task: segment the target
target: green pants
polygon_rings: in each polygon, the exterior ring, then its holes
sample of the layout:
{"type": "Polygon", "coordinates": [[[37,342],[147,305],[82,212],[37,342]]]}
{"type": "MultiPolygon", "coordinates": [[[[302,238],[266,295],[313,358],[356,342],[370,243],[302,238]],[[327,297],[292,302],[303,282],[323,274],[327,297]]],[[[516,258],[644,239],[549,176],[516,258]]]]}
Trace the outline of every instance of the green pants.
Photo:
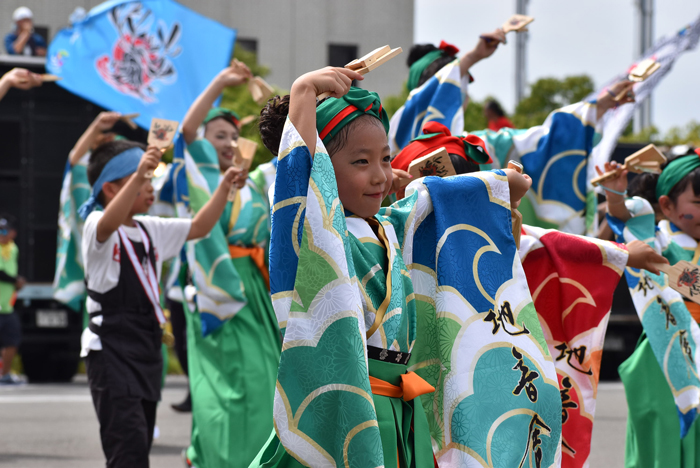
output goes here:
{"type": "MultiPolygon", "coordinates": [[[[407,403],[400,398],[392,398],[373,394],[373,400],[377,414],[377,419],[381,438],[385,468],[433,468],[434,461],[427,419],[419,397],[407,403]]],[[[266,444],[249,468],[302,468],[305,467],[285,451],[273,430],[266,444]]],[[[400,375],[406,373],[406,366],[382,361],[369,360],[369,374],[396,386],[400,385],[400,375]]]]}
{"type": "Polygon", "coordinates": [[[238,314],[206,337],[202,337],[199,313],[186,313],[189,374],[193,409],[191,443],[186,454],[195,468],[228,468],[247,467],[264,444],[273,428],[273,399],[281,348],[281,337],[269,294],[259,270],[248,256],[232,260],[243,282],[248,303],[238,314]]]}
{"type": "Polygon", "coordinates": [[[625,463],[626,468],[700,468],[700,433],[697,429],[697,421],[689,430],[685,438],[680,439],[680,424],[677,410],[672,393],[647,339],[643,334],[634,352],[619,368],[619,373],[624,384],[628,407],[628,415],[625,463]]]}

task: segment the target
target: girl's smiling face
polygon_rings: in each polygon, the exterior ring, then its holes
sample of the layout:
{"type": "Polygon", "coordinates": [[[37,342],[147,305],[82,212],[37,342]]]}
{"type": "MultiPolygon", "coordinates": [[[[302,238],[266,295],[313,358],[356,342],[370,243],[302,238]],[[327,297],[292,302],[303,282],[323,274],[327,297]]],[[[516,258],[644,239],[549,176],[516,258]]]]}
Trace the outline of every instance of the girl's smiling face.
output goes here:
{"type": "Polygon", "coordinates": [[[344,146],[332,154],[331,161],[334,167],[340,199],[345,209],[363,218],[369,218],[377,214],[383,200],[388,194],[391,189],[393,177],[390,160],[390,149],[384,128],[378,119],[369,116],[359,118],[353,122],[348,130],[346,141],[344,146]]]}
{"type": "Polygon", "coordinates": [[[692,184],[688,184],[686,188],[678,197],[675,203],[666,195],[659,198],[659,206],[666,217],[685,233],[689,235],[696,240],[700,240],[700,196],[695,194],[692,184]]]}
{"type": "Polygon", "coordinates": [[[204,137],[213,145],[216,150],[221,171],[223,172],[232,166],[234,153],[231,144],[232,141],[237,141],[239,134],[239,130],[231,123],[221,118],[215,118],[206,124],[205,129],[204,137]]]}

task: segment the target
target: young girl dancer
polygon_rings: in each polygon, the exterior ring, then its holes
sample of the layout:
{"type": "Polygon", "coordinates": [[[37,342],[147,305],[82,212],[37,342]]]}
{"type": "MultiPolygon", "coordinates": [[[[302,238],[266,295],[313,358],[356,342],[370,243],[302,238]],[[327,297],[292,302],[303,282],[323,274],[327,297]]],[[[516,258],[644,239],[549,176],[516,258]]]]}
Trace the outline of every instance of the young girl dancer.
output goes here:
{"type": "Polygon", "coordinates": [[[290,96],[271,101],[261,115],[260,128],[265,145],[278,155],[270,253],[272,301],[285,336],[277,380],[274,415],[276,432],[251,466],[350,466],[433,467],[434,455],[442,466],[465,466],[476,463],[504,466],[557,464],[560,457],[561,404],[554,366],[548,354],[516,253],[510,226],[511,211],[530,185],[530,179],[508,169],[447,179],[429,178],[409,186],[405,199],[381,211],[381,202],[391,189],[392,176],[387,136],[388,120],[377,94],[349,86],[363,76],[347,69],[327,68],[305,74],[294,82],[290,96]],[[317,106],[316,96],[327,91],[333,96],[317,106]]]}
{"type": "MultiPolygon", "coordinates": [[[[269,239],[269,218],[268,185],[274,176],[274,166],[266,163],[251,173],[247,179],[242,179],[234,201],[228,203],[219,222],[209,237],[193,246],[194,256],[187,257],[197,291],[197,310],[194,314],[186,313],[188,332],[188,356],[193,418],[191,445],[187,451],[187,462],[198,468],[221,467],[247,467],[272,430],[272,401],[281,342],[269,295],[267,260],[266,255],[269,239]]],[[[238,63],[223,70],[193,104],[183,122],[183,137],[187,144],[186,155],[196,165],[187,165],[188,176],[195,182],[190,184],[189,201],[194,212],[198,209],[198,198],[214,191],[220,182],[220,174],[233,164],[233,143],[238,139],[240,128],[238,116],[228,109],[210,107],[225,87],[242,85],[252,75],[245,65],[238,63]],[[198,128],[204,123],[203,138],[197,138],[198,128]]]]}
{"type": "MultiPolygon", "coordinates": [[[[626,275],[635,306],[645,329],[634,354],[618,368],[625,387],[629,411],[626,450],[626,467],[694,467],[700,465],[697,448],[700,443],[700,432],[693,422],[697,413],[700,383],[695,352],[700,331],[695,323],[700,319],[700,307],[669,288],[665,275],[656,276],[629,269],[626,275]]],[[[618,170],[619,176],[602,184],[606,189],[610,225],[615,233],[626,240],[635,238],[647,241],[673,264],[683,260],[698,264],[700,256],[700,152],[676,158],[669,162],[660,175],[641,174],[639,183],[635,184],[637,193],[644,194],[648,199],[636,197],[626,200],[627,174],[617,163],[606,163],[605,170],[618,170]],[[651,203],[657,203],[665,218],[657,223],[651,203]]],[[[694,284],[691,270],[686,284],[694,284]]]]}

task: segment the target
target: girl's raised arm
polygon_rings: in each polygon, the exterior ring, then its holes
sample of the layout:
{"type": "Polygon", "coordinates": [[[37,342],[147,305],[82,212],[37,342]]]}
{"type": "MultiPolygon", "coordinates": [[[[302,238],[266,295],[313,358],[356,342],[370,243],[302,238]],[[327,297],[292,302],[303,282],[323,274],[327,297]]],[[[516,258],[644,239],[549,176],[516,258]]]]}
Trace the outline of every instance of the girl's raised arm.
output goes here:
{"type": "Polygon", "coordinates": [[[327,67],[304,74],[296,79],[292,86],[290,97],[289,118],[307,146],[312,157],[315,153],[316,135],[316,96],[326,92],[331,92],[330,96],[338,98],[346,94],[349,90],[353,80],[362,80],[363,76],[358,73],[348,69],[342,68],[327,67]]]}
{"type": "Polygon", "coordinates": [[[211,108],[214,102],[223,91],[225,87],[239,86],[252,77],[252,74],[249,68],[241,62],[235,61],[231,66],[224,69],[212,80],[208,86],[198,97],[190,107],[182,123],[182,130],[185,141],[189,146],[197,137],[197,130],[206,117],[207,113],[211,108]]]}
{"type": "MultiPolygon", "coordinates": [[[[605,163],[604,172],[619,171],[616,176],[601,183],[601,187],[605,190],[605,194],[607,199],[607,210],[610,215],[625,222],[632,217],[625,204],[625,196],[628,183],[627,178],[628,170],[622,170],[622,166],[618,163],[614,161],[605,163]]],[[[604,173],[600,168],[596,166],[596,171],[600,176],[604,173]]]]}

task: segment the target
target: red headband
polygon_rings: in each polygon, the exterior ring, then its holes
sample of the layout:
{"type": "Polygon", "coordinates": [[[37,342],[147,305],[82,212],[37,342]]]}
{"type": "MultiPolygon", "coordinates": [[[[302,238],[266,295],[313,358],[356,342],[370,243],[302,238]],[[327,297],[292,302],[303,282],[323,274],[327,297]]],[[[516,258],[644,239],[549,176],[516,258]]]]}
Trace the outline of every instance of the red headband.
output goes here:
{"type": "Polygon", "coordinates": [[[459,52],[459,48],[442,40],[439,46],[439,49],[443,51],[450,56],[454,56],[458,54],[459,52]]]}
{"type": "Polygon", "coordinates": [[[448,153],[462,156],[465,160],[479,164],[488,164],[493,162],[488,154],[484,142],[479,137],[472,135],[461,137],[452,136],[449,129],[442,124],[433,121],[427,123],[423,128],[424,136],[415,139],[401,151],[391,163],[393,168],[407,171],[412,161],[428,154],[444,146],[448,153]],[[484,157],[482,161],[478,161],[467,155],[467,151],[464,145],[469,145],[473,147],[480,147],[483,151],[484,157]]]}

